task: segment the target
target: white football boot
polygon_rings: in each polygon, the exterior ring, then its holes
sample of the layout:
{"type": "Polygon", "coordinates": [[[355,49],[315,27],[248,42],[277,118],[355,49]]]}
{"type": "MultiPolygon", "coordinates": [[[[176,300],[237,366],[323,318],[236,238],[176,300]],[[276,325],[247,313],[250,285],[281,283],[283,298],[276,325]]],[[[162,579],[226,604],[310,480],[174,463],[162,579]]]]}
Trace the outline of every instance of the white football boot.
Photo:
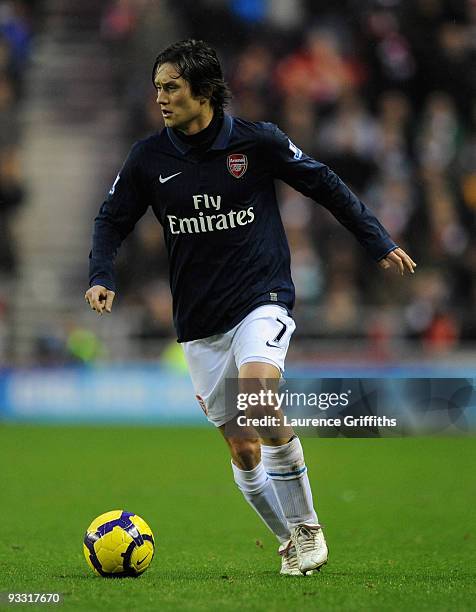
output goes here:
{"type": "Polygon", "coordinates": [[[317,525],[307,525],[303,524],[296,527],[291,530],[291,541],[294,546],[297,559],[297,569],[304,574],[312,570],[316,570],[327,563],[328,555],[328,550],[321,526],[317,525]]]}
{"type": "Polygon", "coordinates": [[[290,539],[279,546],[278,553],[282,558],[282,561],[280,573],[282,575],[290,575],[297,576],[310,575],[314,572],[312,570],[304,574],[299,570],[297,556],[295,546],[290,539]]]}

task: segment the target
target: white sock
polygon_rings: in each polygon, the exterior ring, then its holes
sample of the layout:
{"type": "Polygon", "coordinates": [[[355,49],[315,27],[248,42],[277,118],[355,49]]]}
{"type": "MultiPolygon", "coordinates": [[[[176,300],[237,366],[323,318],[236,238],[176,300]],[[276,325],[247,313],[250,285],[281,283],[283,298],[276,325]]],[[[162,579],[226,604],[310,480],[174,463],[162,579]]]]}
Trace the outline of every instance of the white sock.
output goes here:
{"type": "Polygon", "coordinates": [[[271,531],[277,536],[278,540],[282,543],[286,541],[290,538],[290,534],[285,516],[277,498],[271,480],[267,475],[262,462],[261,462],[252,470],[247,471],[239,469],[232,461],[232,467],[235,481],[238,487],[242,492],[245,498],[258,514],[271,531]]]}
{"type": "Polygon", "coordinates": [[[302,524],[318,525],[318,518],[313,506],[313,500],[302,448],[299,438],[295,437],[289,443],[279,446],[261,446],[262,461],[266,471],[272,482],[290,529],[302,524]]]}

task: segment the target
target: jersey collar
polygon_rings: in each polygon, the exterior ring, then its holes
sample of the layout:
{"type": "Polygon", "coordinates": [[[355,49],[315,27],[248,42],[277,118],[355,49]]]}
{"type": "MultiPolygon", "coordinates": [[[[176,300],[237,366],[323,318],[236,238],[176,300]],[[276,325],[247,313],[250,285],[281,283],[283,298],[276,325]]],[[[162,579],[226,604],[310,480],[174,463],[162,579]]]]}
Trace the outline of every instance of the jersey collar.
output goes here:
{"type": "MultiPolygon", "coordinates": [[[[227,147],[231,135],[233,124],[233,119],[229,114],[224,114],[224,119],[222,127],[210,149],[215,150],[221,150],[227,147]]],[[[175,134],[172,128],[166,128],[167,134],[171,142],[174,146],[181,154],[185,155],[191,150],[191,146],[181,141],[175,134]]]]}

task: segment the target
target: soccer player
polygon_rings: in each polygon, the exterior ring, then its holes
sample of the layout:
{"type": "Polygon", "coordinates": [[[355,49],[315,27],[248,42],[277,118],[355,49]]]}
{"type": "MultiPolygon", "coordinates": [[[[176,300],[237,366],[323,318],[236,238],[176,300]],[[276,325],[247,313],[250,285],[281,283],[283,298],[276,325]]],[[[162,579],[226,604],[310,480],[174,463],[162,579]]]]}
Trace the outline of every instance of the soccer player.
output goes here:
{"type": "MultiPolygon", "coordinates": [[[[302,575],[313,572],[327,562],[328,549],[314,506],[301,442],[289,426],[279,425],[273,433],[266,428],[232,427],[237,421],[238,409],[231,411],[225,400],[225,379],[237,378],[240,391],[249,392],[261,387],[276,389],[284,368],[284,360],[295,325],[291,315],[294,303],[294,289],[290,274],[290,254],[276,199],[274,179],[282,180],[325,207],[352,233],[381,268],[395,267],[401,273],[414,271],[415,263],[391,238],[376,218],[331,169],[304,154],[276,125],[264,122],[252,123],[223,112],[229,95],[215,51],[202,41],[186,40],[168,47],[158,55],[153,68],[153,80],[166,129],[134,144],[96,218],[90,260],[90,286],[84,298],[97,313],[111,312],[115,291],[113,264],[118,248],[150,205],[163,228],[168,255],[175,328],[186,357],[197,398],[208,419],[222,432],[230,449],[234,479],[242,494],[280,541],[281,574],[302,575]]],[[[262,406],[258,409],[276,415],[273,406],[262,406]]]]}

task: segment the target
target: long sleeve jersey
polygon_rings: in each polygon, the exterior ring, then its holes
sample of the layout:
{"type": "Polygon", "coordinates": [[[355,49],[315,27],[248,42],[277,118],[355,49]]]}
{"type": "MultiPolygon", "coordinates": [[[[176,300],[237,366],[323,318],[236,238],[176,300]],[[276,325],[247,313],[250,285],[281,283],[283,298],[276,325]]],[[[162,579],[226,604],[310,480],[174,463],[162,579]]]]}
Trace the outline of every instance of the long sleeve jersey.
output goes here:
{"type": "Polygon", "coordinates": [[[136,143],[131,150],[95,220],[92,250],[90,254],[90,286],[101,285],[115,292],[114,259],[121,244],[150,206],[162,226],[168,255],[170,284],[173,300],[173,316],[179,342],[207,337],[228,331],[260,304],[278,303],[291,312],[294,305],[295,293],[290,271],[290,253],[277,202],[274,180],[280,179],[326,208],[352,233],[375,261],[379,261],[397,246],[377,219],[330,168],[305,154],[274,124],[261,122],[253,123],[225,114],[221,129],[209,149],[199,156],[169,128],[136,143]]]}

